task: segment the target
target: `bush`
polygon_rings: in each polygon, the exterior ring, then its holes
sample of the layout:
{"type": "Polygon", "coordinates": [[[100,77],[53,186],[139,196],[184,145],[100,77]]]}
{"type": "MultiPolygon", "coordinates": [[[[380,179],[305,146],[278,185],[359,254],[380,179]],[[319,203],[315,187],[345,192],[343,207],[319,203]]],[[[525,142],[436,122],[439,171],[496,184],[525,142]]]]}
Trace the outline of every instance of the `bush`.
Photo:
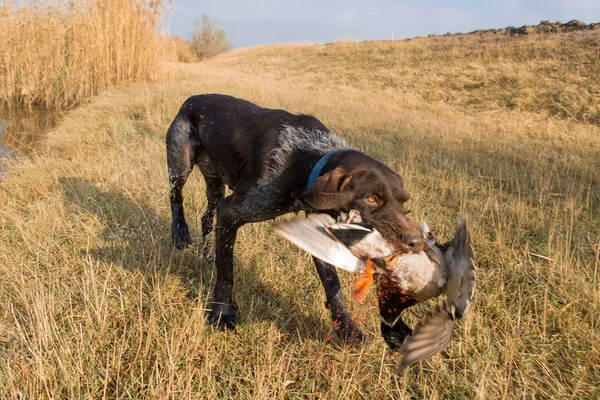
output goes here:
{"type": "Polygon", "coordinates": [[[219,28],[216,20],[204,14],[203,14],[195,20],[195,28],[192,36],[191,45],[193,51],[200,60],[212,57],[218,54],[230,50],[231,46],[228,40],[227,40],[225,31],[219,28]]]}

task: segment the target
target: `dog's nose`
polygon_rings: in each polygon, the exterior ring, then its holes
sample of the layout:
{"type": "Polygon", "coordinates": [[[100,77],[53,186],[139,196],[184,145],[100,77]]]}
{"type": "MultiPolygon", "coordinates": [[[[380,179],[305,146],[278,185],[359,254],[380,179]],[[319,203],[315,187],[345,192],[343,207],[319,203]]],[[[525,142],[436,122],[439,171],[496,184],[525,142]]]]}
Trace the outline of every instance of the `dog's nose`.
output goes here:
{"type": "Polygon", "coordinates": [[[422,235],[417,234],[413,233],[406,233],[401,236],[401,238],[402,242],[412,251],[416,251],[420,249],[420,247],[422,247],[424,240],[422,236],[422,235]]]}

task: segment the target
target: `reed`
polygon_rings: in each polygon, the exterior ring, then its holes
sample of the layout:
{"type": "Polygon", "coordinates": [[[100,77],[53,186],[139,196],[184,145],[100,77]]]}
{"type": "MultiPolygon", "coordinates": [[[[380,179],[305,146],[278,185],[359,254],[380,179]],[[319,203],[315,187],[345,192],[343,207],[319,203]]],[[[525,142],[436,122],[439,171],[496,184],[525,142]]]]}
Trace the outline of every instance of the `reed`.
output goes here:
{"type": "Polygon", "coordinates": [[[153,81],[161,76],[161,61],[163,57],[161,39],[157,34],[164,9],[162,0],[81,0],[75,1],[58,0],[42,2],[24,2],[6,1],[0,4],[0,93],[0,101],[10,106],[34,104],[61,109],[74,107],[92,96],[114,85],[153,81]]]}
{"type": "Polygon", "coordinates": [[[166,37],[167,42],[164,44],[169,47],[170,51],[172,52],[170,56],[169,61],[174,61],[188,63],[198,62],[199,60],[195,53],[193,51],[191,43],[187,40],[180,37],[174,36],[166,37]]]}

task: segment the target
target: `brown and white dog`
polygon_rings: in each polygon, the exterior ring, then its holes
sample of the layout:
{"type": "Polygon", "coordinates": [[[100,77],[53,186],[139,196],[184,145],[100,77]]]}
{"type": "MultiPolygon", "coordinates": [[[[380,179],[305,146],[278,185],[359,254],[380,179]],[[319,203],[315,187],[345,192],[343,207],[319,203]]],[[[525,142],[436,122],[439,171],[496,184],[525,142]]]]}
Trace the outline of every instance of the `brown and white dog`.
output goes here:
{"type": "MultiPolygon", "coordinates": [[[[306,115],[295,115],[285,111],[262,108],[252,103],[226,95],[206,94],[191,97],[185,101],[168,130],[166,139],[169,176],[171,188],[172,239],[177,249],[183,249],[191,242],[182,204],[182,189],[194,165],[198,166],[206,182],[207,209],[202,217],[202,240],[206,241],[213,228],[213,218],[216,212],[215,266],[217,271],[209,322],[222,328],[232,329],[238,321],[232,295],[234,281],[233,266],[233,251],[238,228],[247,223],[269,220],[290,212],[326,212],[333,215],[353,209],[359,210],[363,220],[377,229],[399,252],[420,251],[425,245],[421,229],[406,216],[404,206],[409,197],[398,174],[382,163],[358,151],[349,149],[345,141],[333,134],[316,118],[306,115]],[[225,184],[234,192],[225,198],[225,184]]],[[[340,289],[340,283],[334,267],[317,259],[313,259],[325,290],[328,305],[337,334],[348,343],[361,343],[363,336],[346,309],[340,289]]],[[[416,302],[392,290],[380,290],[379,305],[382,318],[382,333],[389,345],[396,349],[411,331],[400,319],[400,313],[416,302]]]]}

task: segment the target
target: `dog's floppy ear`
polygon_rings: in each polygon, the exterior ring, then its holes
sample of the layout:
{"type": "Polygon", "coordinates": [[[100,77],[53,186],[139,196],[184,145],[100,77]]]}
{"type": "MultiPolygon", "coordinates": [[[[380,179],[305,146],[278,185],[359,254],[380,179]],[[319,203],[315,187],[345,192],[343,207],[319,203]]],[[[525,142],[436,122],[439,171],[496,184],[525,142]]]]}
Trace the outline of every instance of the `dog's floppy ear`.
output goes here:
{"type": "Polygon", "coordinates": [[[399,196],[398,196],[401,203],[403,203],[407,202],[410,198],[410,194],[404,189],[400,189],[399,196]]]}
{"type": "Polygon", "coordinates": [[[319,177],[313,187],[305,192],[302,197],[312,207],[319,210],[328,210],[337,209],[350,202],[355,197],[355,190],[349,184],[356,172],[348,173],[340,167],[335,169],[319,177]]]}

